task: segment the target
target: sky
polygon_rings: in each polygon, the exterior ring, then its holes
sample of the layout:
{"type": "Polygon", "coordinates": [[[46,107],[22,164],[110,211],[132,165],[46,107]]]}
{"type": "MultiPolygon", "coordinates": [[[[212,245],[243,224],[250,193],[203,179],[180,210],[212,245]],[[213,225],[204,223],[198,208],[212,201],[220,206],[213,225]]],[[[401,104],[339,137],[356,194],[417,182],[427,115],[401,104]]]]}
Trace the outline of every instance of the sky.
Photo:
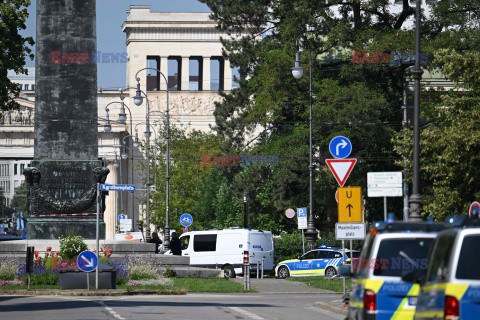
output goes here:
{"type": "MultiPolygon", "coordinates": [[[[121,27],[125,21],[127,16],[126,12],[130,5],[151,5],[152,12],[210,12],[209,8],[205,5],[196,0],[97,0],[97,51],[112,53],[126,53],[126,36],[121,27]]],[[[98,86],[107,89],[117,89],[121,87],[125,87],[126,79],[126,64],[118,63],[98,63],[98,86]]],[[[35,40],[36,28],[36,0],[31,0],[32,3],[28,10],[30,16],[27,20],[27,29],[21,34],[25,36],[32,36],[35,40]]],[[[31,67],[35,66],[34,61],[27,60],[27,67],[31,67]]]]}

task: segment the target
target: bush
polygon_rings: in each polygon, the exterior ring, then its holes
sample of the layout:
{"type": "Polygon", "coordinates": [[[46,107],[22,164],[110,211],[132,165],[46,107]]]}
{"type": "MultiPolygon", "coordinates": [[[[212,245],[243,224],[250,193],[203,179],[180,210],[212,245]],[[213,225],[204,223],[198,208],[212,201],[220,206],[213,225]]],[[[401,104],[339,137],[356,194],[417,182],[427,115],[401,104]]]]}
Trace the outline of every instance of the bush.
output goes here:
{"type": "Polygon", "coordinates": [[[71,234],[64,238],[60,237],[60,255],[64,258],[71,260],[75,258],[82,252],[88,249],[88,247],[83,240],[82,236],[78,236],[71,234]]]}
{"type": "Polygon", "coordinates": [[[0,280],[13,280],[15,279],[17,275],[19,270],[19,266],[18,262],[14,259],[10,258],[0,258],[0,280]]]}
{"type": "Polygon", "coordinates": [[[135,257],[129,258],[128,271],[128,279],[131,280],[158,279],[160,276],[159,272],[161,264],[153,257],[148,256],[146,257],[135,257]]]}

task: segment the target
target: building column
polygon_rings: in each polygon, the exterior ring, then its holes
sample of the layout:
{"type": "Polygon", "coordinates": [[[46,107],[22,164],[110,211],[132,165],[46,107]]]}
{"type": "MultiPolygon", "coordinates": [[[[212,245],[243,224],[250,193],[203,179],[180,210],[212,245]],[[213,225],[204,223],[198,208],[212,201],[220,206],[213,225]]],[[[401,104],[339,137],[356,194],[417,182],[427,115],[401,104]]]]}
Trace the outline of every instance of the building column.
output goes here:
{"type": "Polygon", "coordinates": [[[226,91],[230,91],[232,88],[232,70],[230,65],[230,61],[225,59],[224,62],[224,90],[226,91]]]}
{"type": "MultiPolygon", "coordinates": [[[[109,192],[109,194],[106,198],[106,209],[104,213],[104,220],[106,229],[105,240],[114,240],[116,230],[115,230],[117,218],[117,213],[119,212],[118,203],[118,192],[109,192]]],[[[113,162],[112,162],[107,166],[110,171],[108,175],[105,184],[118,184],[117,173],[117,168],[114,167],[113,162]]]]}
{"type": "Polygon", "coordinates": [[[182,57],[181,68],[181,90],[184,91],[188,91],[189,89],[189,57],[182,57]]]}
{"type": "MultiPolygon", "coordinates": [[[[166,56],[162,56],[160,62],[160,70],[167,80],[168,82],[168,57],[166,56]]],[[[164,90],[163,91],[167,90],[167,84],[161,75],[159,75],[160,77],[160,90],[164,90]]]]}
{"type": "Polygon", "coordinates": [[[203,61],[202,80],[202,90],[205,91],[210,91],[211,89],[211,74],[210,57],[203,57],[203,61]]]}

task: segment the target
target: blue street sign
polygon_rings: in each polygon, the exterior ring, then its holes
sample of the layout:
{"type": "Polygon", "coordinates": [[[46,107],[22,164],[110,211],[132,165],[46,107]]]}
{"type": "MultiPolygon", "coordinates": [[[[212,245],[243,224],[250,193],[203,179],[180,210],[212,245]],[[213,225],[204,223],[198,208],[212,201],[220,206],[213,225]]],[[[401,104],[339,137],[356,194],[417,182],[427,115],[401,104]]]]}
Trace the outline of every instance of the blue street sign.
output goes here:
{"type": "Polygon", "coordinates": [[[297,208],[297,216],[301,218],[302,217],[307,217],[307,212],[306,208],[297,208]]]}
{"type": "Polygon", "coordinates": [[[101,184],[100,186],[100,190],[103,191],[135,191],[136,189],[136,185],[122,185],[118,184],[118,185],[105,184],[101,184]]]}
{"type": "Polygon", "coordinates": [[[186,227],[190,226],[193,222],[193,217],[189,214],[183,214],[180,218],[180,222],[182,226],[186,227]]]}
{"type": "Polygon", "coordinates": [[[80,269],[85,272],[89,272],[94,271],[97,267],[98,263],[98,259],[95,253],[94,253],[90,251],[82,251],[78,256],[77,260],[77,264],[80,269]]]}
{"type": "Polygon", "coordinates": [[[124,214],[120,214],[118,217],[118,219],[119,221],[127,218],[126,217],[124,214]]]}
{"type": "Polygon", "coordinates": [[[348,138],[341,136],[335,136],[331,141],[329,145],[329,150],[333,157],[341,159],[347,158],[350,154],[352,150],[352,145],[348,138]]]}

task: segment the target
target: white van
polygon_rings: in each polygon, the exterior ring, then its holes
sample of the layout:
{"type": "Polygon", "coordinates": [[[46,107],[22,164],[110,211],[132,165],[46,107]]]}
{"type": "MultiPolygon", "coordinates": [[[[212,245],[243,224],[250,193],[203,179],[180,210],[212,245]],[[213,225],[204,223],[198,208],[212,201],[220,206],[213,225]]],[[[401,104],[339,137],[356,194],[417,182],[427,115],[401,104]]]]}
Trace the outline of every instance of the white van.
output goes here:
{"type": "Polygon", "coordinates": [[[240,228],[228,228],[230,229],[218,230],[194,231],[185,233],[179,237],[182,245],[182,255],[190,257],[190,266],[220,268],[224,270],[226,277],[234,278],[238,274],[242,274],[243,259],[244,251],[248,251],[249,259],[252,271],[256,269],[258,261],[260,269],[263,260],[265,271],[270,271],[274,269],[274,250],[273,237],[271,231],[251,230],[240,228]]]}

